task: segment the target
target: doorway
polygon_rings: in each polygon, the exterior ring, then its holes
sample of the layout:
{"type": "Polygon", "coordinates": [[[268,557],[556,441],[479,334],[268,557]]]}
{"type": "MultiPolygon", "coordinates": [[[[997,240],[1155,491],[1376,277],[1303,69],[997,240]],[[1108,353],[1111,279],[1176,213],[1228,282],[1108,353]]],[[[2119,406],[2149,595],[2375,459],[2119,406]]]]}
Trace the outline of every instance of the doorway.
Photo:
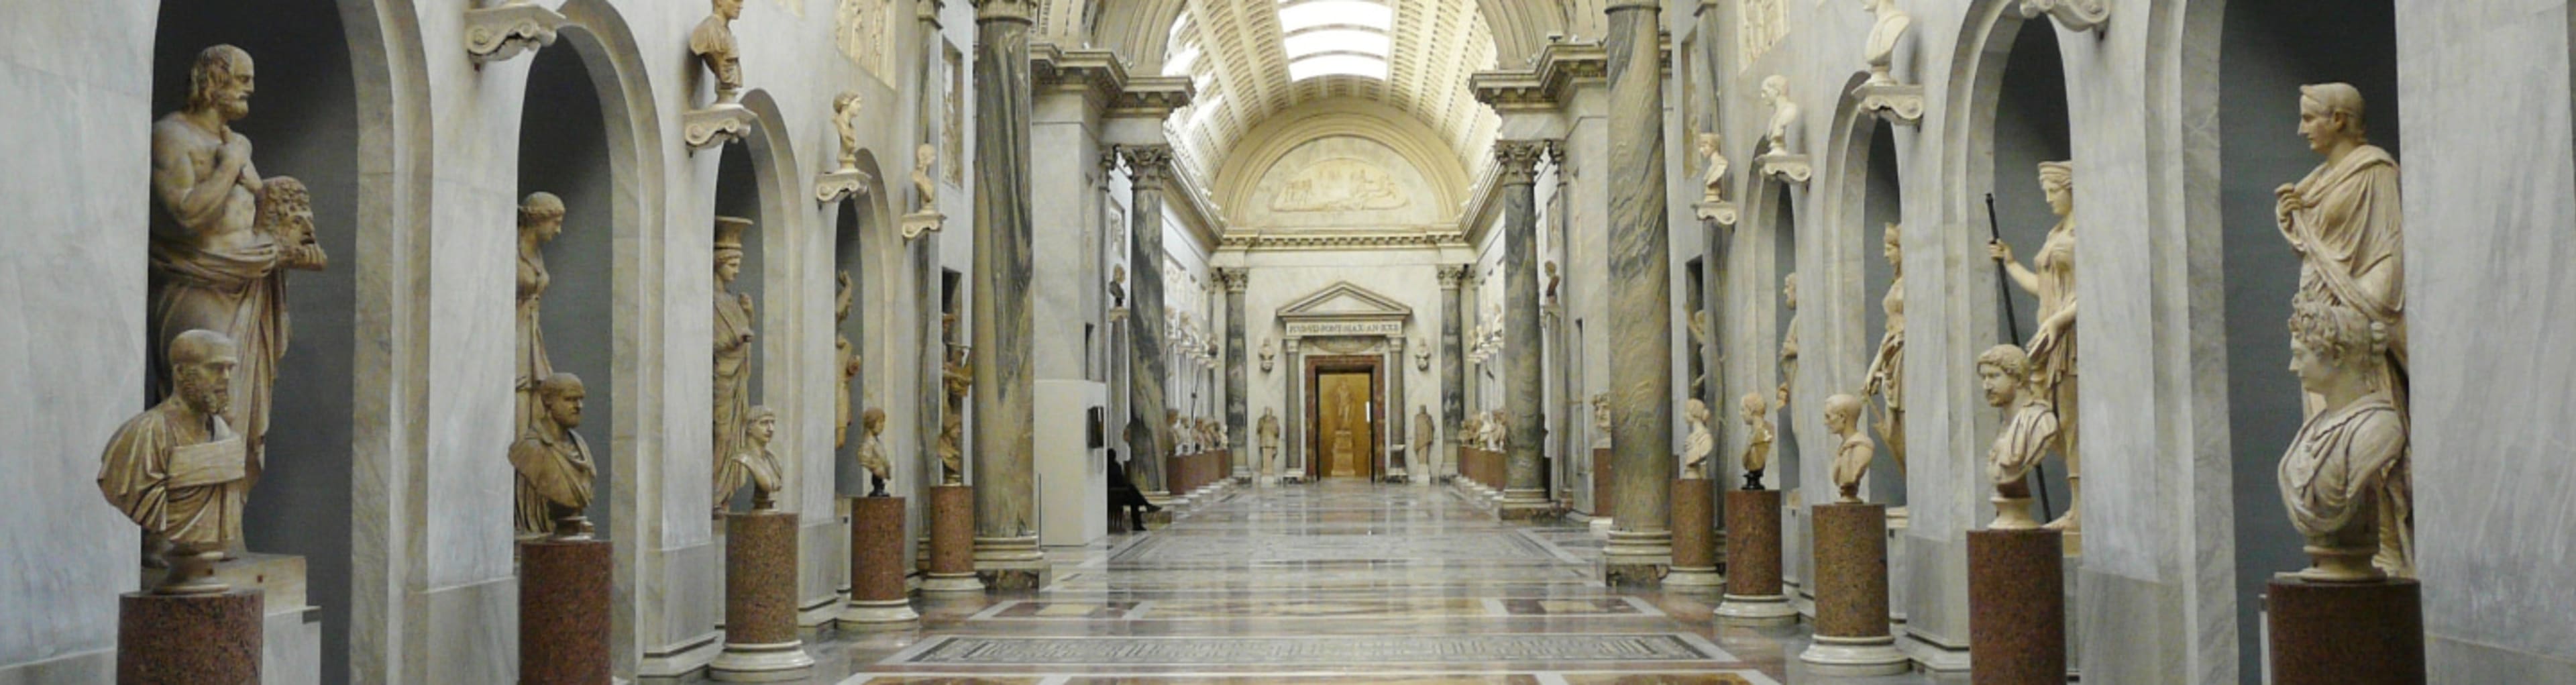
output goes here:
{"type": "Polygon", "coordinates": [[[1375,479],[1379,476],[1384,405],[1380,398],[1383,388],[1379,358],[1367,356],[1348,357],[1321,357],[1311,360],[1305,375],[1308,449],[1307,475],[1309,479],[1340,478],[1375,479]]]}

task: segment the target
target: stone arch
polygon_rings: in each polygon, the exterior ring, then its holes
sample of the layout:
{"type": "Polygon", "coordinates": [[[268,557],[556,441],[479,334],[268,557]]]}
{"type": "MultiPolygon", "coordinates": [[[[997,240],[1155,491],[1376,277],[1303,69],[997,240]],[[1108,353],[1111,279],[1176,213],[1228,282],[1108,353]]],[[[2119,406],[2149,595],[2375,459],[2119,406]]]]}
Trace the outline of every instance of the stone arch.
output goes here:
{"type": "MultiPolygon", "coordinates": [[[[821,248],[829,243],[806,244],[821,235],[807,228],[815,210],[805,196],[788,126],[774,95],[756,87],[743,92],[738,103],[753,113],[755,121],[743,139],[704,152],[718,155],[710,192],[714,214],[744,216],[754,221],[744,237],[745,256],[742,275],[732,289],[754,299],[755,335],[750,382],[751,405],[772,408],[782,429],[772,449],[794,450],[806,445],[803,427],[823,427],[825,422],[804,420],[813,409],[803,396],[805,387],[823,387],[805,382],[799,345],[812,326],[799,315],[808,310],[799,307],[808,247],[821,248]]],[[[792,485],[777,496],[783,510],[803,510],[807,459],[783,458],[783,479],[792,485]]],[[[710,219],[689,240],[713,240],[713,224],[710,219]]]]}
{"type": "MultiPolygon", "coordinates": [[[[1802,335],[1802,375],[1823,374],[1829,388],[1842,388],[1856,395],[1879,345],[1885,317],[1881,304],[1892,281],[1891,267],[1880,256],[1882,241],[1889,223],[1904,223],[1900,192],[1912,143],[1911,128],[1894,126],[1877,113],[1861,107],[1851,90],[1866,81],[1866,73],[1856,73],[1841,87],[1815,182],[1823,229],[1801,244],[1801,305],[1817,307],[1811,320],[1808,331],[1824,335],[1802,335]]],[[[1877,500],[1901,505],[1905,489],[1886,436],[1881,438],[1880,460],[1871,467],[1865,489],[1877,500]]],[[[1883,411],[1878,401],[1870,401],[1867,419],[1875,421],[1883,411]]],[[[1908,237],[1933,235],[1923,226],[1907,231],[1908,237]]],[[[1825,436],[1820,417],[1812,435],[1825,436]]],[[[1830,392],[1812,398],[1820,403],[1830,392]]]]}
{"type": "Polygon", "coordinates": [[[1305,104],[1275,115],[1274,122],[1250,131],[1216,170],[1210,191],[1229,221],[1240,222],[1248,210],[1253,192],[1265,173],[1281,159],[1308,142],[1334,136],[1364,137],[1388,147],[1421,172],[1437,193],[1434,206],[1449,208],[1464,206],[1469,190],[1467,159],[1471,153],[1452,149],[1430,125],[1392,106],[1362,100],[1336,99],[1305,104]]]}
{"type": "MultiPolygon", "coordinates": [[[[897,334],[875,324],[899,320],[894,309],[899,303],[883,297],[897,288],[896,278],[906,275],[903,269],[906,248],[888,201],[887,184],[874,150],[857,150],[855,166],[866,178],[859,193],[824,206],[828,225],[833,226],[834,274],[846,273],[852,278],[854,301],[849,319],[834,322],[833,333],[841,339],[847,339],[861,358],[861,369],[853,387],[834,377],[833,392],[846,393],[850,414],[847,441],[834,446],[835,493],[845,496],[865,495],[868,489],[867,474],[857,466],[856,450],[861,434],[857,418],[868,407],[887,408],[897,348],[885,338],[897,334]]],[[[903,460],[890,460],[889,467],[898,472],[906,470],[903,460]]],[[[890,417],[887,430],[892,433],[897,427],[890,417]]],[[[831,417],[835,426],[840,425],[838,416],[831,417]]],[[[832,365],[837,375],[838,360],[832,365]]]]}

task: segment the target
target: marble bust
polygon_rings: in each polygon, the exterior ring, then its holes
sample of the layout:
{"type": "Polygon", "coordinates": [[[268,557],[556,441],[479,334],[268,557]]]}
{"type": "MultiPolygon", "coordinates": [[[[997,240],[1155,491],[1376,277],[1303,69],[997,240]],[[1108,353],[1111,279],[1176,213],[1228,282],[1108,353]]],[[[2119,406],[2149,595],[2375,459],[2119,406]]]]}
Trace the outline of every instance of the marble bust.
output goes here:
{"type": "Polygon", "coordinates": [[[1997,513],[1989,528],[2001,530],[2027,530],[2041,527],[2030,513],[2030,484],[2025,478],[2050,451],[2061,449],[2061,417],[2049,399],[2029,390],[2029,361],[2021,347],[2008,343],[1995,345],[1979,355],[1975,365],[1987,404],[2002,409],[2007,422],[1999,428],[1986,457],[1986,469],[1997,491],[1992,499],[1997,513]]]}
{"type": "Polygon", "coordinates": [[[1685,408],[1685,416],[1689,425],[1689,431],[1686,437],[1681,478],[1691,480],[1705,480],[1705,463],[1715,448],[1714,439],[1708,424],[1712,414],[1704,401],[1694,398],[1687,401],[1685,408]]]}
{"type": "Polygon", "coordinates": [[[1762,103],[1772,108],[1773,113],[1766,127],[1764,154],[1793,154],[1788,146],[1789,135],[1797,124],[1801,115],[1799,107],[1789,98],[1787,77],[1773,74],[1762,81],[1758,95],[1762,103]]]}
{"type": "Polygon", "coordinates": [[[1274,409],[1265,407],[1263,415],[1256,424],[1256,431],[1261,453],[1261,472],[1264,477],[1275,477],[1280,469],[1279,457],[1281,446],[1281,423],[1274,409]]]}
{"type": "Polygon", "coordinates": [[[1722,136],[1714,132],[1697,133],[1697,152],[1705,161],[1701,182],[1703,186],[1702,203],[1724,202],[1724,180],[1729,169],[1729,162],[1722,152],[1722,136]]]}
{"type": "Polygon", "coordinates": [[[855,169],[857,157],[860,147],[860,138],[857,118],[863,106],[863,98],[857,92],[843,91],[833,100],[833,120],[840,144],[839,164],[841,169],[855,169]]]}
{"type": "Polygon", "coordinates": [[[1892,279],[1882,302],[1884,314],[1884,333],[1866,375],[1866,379],[1861,396],[1879,398],[1883,406],[1874,427],[1886,445],[1894,463],[1901,473],[1905,470],[1904,407],[1902,386],[1905,342],[1904,284],[1900,225],[1887,224],[1883,233],[1883,255],[1890,264],[1892,279]]]}
{"type": "Polygon", "coordinates": [[[151,407],[122,423],[104,449],[97,484],[104,498],[152,537],[171,544],[164,557],[172,568],[154,592],[165,594],[219,593],[229,588],[211,578],[211,566],[229,545],[238,541],[246,488],[240,486],[247,464],[247,438],[234,432],[226,419],[240,365],[237,346],[224,334],[202,329],[177,333],[164,355],[172,363],[168,373],[175,387],[151,407]]]}
{"type": "MultiPolygon", "coordinates": [[[[1123,264],[1116,264],[1107,283],[1107,289],[1112,299],[1112,307],[1122,309],[1127,306],[1126,300],[1127,296],[1125,284],[1127,274],[1123,264]]],[[[1263,371],[1268,371],[1266,364],[1263,371]]]]}
{"type": "Polygon", "coordinates": [[[2049,231],[2039,253],[2027,267],[2016,260],[2010,246],[1998,241],[1989,241],[1988,254],[2002,266],[2011,283],[2036,296],[2038,321],[2025,349],[2029,373],[2022,391],[2050,409],[2057,427],[2056,448],[2065,460],[2072,496],[2066,513],[2046,526],[2051,529],[2081,531],[2082,487],[2076,322],[2078,318],[2074,191],[2071,162],[2051,161],[2038,164],[2038,180],[2057,222],[2049,231]]]}
{"type": "Polygon", "coordinates": [[[552,535],[560,539],[587,538],[592,531],[584,512],[593,499],[596,468],[587,442],[574,430],[581,425],[586,391],[582,380],[571,373],[556,372],[541,381],[537,389],[543,414],[527,426],[511,447],[507,456],[516,474],[516,527],[521,536],[552,535]]]}
{"type": "Polygon", "coordinates": [[[1607,393],[1596,393],[1592,398],[1591,402],[1594,433],[1593,444],[1595,449],[1611,448],[1611,416],[1607,393]]]}
{"type": "Polygon", "coordinates": [[[939,155],[937,147],[932,144],[922,144],[916,148],[916,162],[910,177],[916,191],[917,206],[915,212],[924,214],[936,212],[938,205],[938,184],[935,178],[935,166],[939,155]]]}
{"type": "Polygon", "coordinates": [[[1876,17],[1865,46],[1864,59],[1870,75],[1866,85],[1895,85],[1899,82],[1892,76],[1891,69],[1893,55],[1900,41],[1911,26],[1911,17],[1897,7],[1895,0],[1861,0],[1862,5],[1876,17]]]}
{"type": "Polygon", "coordinates": [[[1557,290],[1560,280],[1557,264],[1553,259],[1543,262],[1543,268],[1545,276],[1544,297],[1545,302],[1552,305],[1557,301],[1557,290]]]}
{"type": "Polygon", "coordinates": [[[1859,502],[1858,489],[1875,455],[1875,444],[1865,431],[1859,429],[1858,420],[1864,406],[1860,398],[1847,394],[1835,394],[1826,399],[1823,406],[1824,423],[1829,432],[1840,440],[1832,462],[1831,478],[1838,489],[1838,502],[1859,502]]]}
{"type": "Polygon", "coordinates": [[[2411,512],[2410,473],[2405,417],[2386,382],[2389,328],[2356,308],[2321,296],[2303,296],[2294,303],[2291,320],[2292,369],[2304,390],[2322,399],[2320,410],[2307,418],[2280,462],[2277,473],[2282,500],[2314,563],[2297,575],[2314,581],[2349,582],[2376,580],[2386,575],[2411,576],[2410,549],[2385,542],[2407,537],[2405,513],[2411,512]]]}
{"type": "Polygon", "coordinates": [[[1266,374],[1274,370],[1277,353],[1274,340],[1265,337],[1258,352],[1260,370],[1266,374]]]}
{"type": "Polygon", "coordinates": [[[861,440],[856,452],[859,465],[869,473],[871,482],[870,497],[887,497],[885,486],[890,474],[890,465],[885,456],[880,438],[885,426],[886,416],[882,409],[871,407],[863,411],[860,418],[861,440]]]}
{"type": "Polygon", "coordinates": [[[712,0],[712,13],[694,28],[689,37],[689,50],[715,78],[718,104],[734,102],[744,86],[739,47],[730,26],[732,21],[739,18],[743,8],[744,0],[712,0]]]}
{"type": "Polygon", "coordinates": [[[1745,474],[1744,490],[1751,491],[1763,490],[1761,479],[1770,459],[1776,437],[1772,423],[1768,416],[1769,409],[1762,393],[1757,391],[1745,394],[1741,401],[1742,419],[1748,426],[1748,440],[1741,461],[1745,474]]]}
{"type": "MultiPolygon", "coordinates": [[[[729,477],[732,488],[721,490],[726,497],[747,482],[753,487],[752,507],[755,512],[776,510],[775,494],[784,489],[783,472],[780,462],[769,446],[775,434],[776,424],[775,412],[764,405],[751,408],[746,426],[746,439],[743,450],[730,458],[731,473],[729,477]]],[[[729,481],[720,481],[720,488],[729,481]]]]}

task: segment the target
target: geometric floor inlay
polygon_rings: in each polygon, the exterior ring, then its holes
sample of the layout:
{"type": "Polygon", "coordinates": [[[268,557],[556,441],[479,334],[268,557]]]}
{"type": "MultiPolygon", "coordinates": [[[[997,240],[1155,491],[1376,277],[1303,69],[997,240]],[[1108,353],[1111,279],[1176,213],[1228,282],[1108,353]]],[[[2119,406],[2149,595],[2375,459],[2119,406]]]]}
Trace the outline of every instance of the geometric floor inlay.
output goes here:
{"type": "Polygon", "coordinates": [[[1509,531],[1459,532],[1409,535],[1335,534],[1236,536],[1165,535],[1148,538],[1113,556],[1111,562],[1300,562],[1391,559],[1457,561],[1558,561],[1554,554],[1525,536],[1509,531]]]}
{"type": "Polygon", "coordinates": [[[1675,661],[1732,662],[1736,659],[1702,639],[1679,633],[1639,633],[1631,634],[1441,635],[1396,638],[1373,636],[1194,637],[1070,637],[938,636],[885,660],[884,664],[920,664],[1046,666],[1114,665],[1144,663],[1195,666],[1330,666],[1360,663],[1481,664],[1512,662],[1608,662],[1675,661]]]}

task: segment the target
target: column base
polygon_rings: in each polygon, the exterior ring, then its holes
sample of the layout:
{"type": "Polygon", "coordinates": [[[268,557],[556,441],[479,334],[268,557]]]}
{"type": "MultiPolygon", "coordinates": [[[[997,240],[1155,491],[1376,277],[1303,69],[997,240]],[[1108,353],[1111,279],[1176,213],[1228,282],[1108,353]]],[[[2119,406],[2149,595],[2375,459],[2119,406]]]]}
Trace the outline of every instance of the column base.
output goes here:
{"type": "Polygon", "coordinates": [[[1000,591],[1038,590],[1047,583],[1049,575],[1044,553],[1040,550],[1036,536],[1015,536],[1006,538],[978,537],[974,539],[973,561],[976,575],[991,590],[1000,591]]]}
{"type": "Polygon", "coordinates": [[[1593,517],[1586,523],[1594,534],[1606,536],[1616,527],[1614,519],[1607,517],[1593,517]]]}
{"type": "Polygon", "coordinates": [[[836,627],[841,629],[867,632],[901,630],[907,629],[917,624],[920,618],[907,599],[891,600],[850,600],[836,618],[836,627]]]}
{"type": "Polygon", "coordinates": [[[712,680],[722,682],[773,682],[800,681],[809,678],[815,661],[802,650],[801,640],[781,643],[751,644],[729,643],[708,667],[707,676],[712,680]]]}
{"type": "Polygon", "coordinates": [[[2067,657],[2062,548],[2057,531],[2033,529],[1987,529],[1967,532],[1970,618],[1969,661],[1973,679],[1982,685],[2063,685],[2067,671],[2067,657]]]}
{"type": "Polygon", "coordinates": [[[1612,587],[1635,588],[1657,588],[1670,571],[1672,564],[1671,533],[1664,531],[1636,532],[1620,530],[1612,530],[1603,552],[1603,576],[1606,583],[1612,587]]]}
{"type": "Polygon", "coordinates": [[[1547,498],[1544,489],[1506,489],[1495,514],[1502,520],[1523,521],[1549,520],[1557,517],[1556,507],[1547,498]]]}
{"type": "Polygon", "coordinates": [[[1663,587],[1669,589],[1712,592],[1721,588],[1725,582],[1714,566],[1696,568],[1672,567],[1662,583],[1663,587]]]}
{"type": "Polygon", "coordinates": [[[975,572],[970,570],[963,572],[928,572],[920,586],[920,592],[931,594],[958,594],[969,593],[980,594],[985,591],[984,583],[975,572]]]}
{"type": "Polygon", "coordinates": [[[1892,636],[1861,638],[1840,638],[1820,635],[1813,638],[1814,642],[1798,656],[1799,660],[1806,665],[1807,674],[1832,677],[1863,677],[1901,674],[1909,670],[1910,662],[1904,654],[1895,648],[1892,636]]]}
{"type": "Polygon", "coordinates": [[[2407,579],[2338,583],[2309,581],[2284,574],[2268,582],[2265,602],[2274,685],[2420,685],[2427,682],[2420,583],[2407,579]]]}
{"type": "Polygon", "coordinates": [[[1745,626],[1782,626],[1795,624],[1799,614],[1786,595],[1746,596],[1727,594],[1722,596],[1721,602],[1713,613],[1718,620],[1728,625],[1745,626]]]}
{"type": "Polygon", "coordinates": [[[116,662],[118,683],[207,683],[225,685],[250,685],[261,682],[264,620],[262,591],[253,589],[234,589],[215,593],[171,595],[138,592],[121,594],[116,662]]]}
{"type": "Polygon", "coordinates": [[[572,685],[609,682],[611,677],[610,630],[613,558],[610,542],[585,538],[581,539],[537,539],[517,543],[522,568],[519,586],[519,685],[572,685]]]}

